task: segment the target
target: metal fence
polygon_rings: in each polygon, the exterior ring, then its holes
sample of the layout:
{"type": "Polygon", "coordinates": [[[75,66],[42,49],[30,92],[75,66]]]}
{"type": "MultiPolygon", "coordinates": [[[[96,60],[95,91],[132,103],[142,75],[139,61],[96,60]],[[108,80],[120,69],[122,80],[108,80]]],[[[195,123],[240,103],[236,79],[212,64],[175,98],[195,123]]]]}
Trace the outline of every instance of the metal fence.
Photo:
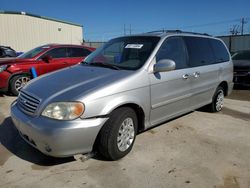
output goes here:
{"type": "Polygon", "coordinates": [[[105,44],[105,42],[85,42],[82,44],[90,47],[97,48],[98,48],[105,44]]]}
{"type": "Polygon", "coordinates": [[[234,52],[242,50],[250,50],[250,34],[245,34],[247,35],[242,35],[226,36],[219,36],[219,38],[220,38],[224,41],[228,48],[230,52],[234,52]]]}

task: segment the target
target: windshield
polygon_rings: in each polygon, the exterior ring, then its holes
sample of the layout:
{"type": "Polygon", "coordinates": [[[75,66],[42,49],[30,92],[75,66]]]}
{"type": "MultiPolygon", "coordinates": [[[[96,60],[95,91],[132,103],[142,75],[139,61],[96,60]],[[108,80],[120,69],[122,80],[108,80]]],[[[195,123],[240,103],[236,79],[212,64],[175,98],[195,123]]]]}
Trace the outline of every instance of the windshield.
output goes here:
{"type": "Polygon", "coordinates": [[[233,53],[232,59],[235,60],[250,60],[250,51],[245,51],[241,52],[236,52],[234,55],[233,53]]]}
{"type": "Polygon", "coordinates": [[[152,52],[156,45],[160,39],[159,37],[143,37],[145,36],[138,37],[132,36],[134,37],[123,37],[114,39],[105,44],[103,47],[98,49],[87,57],[83,63],[88,65],[99,66],[104,65],[104,67],[112,67],[110,66],[116,67],[116,69],[136,70],[143,66],[146,61],[152,52]]]}
{"type": "Polygon", "coordinates": [[[49,46],[42,46],[35,48],[29,51],[24,53],[17,57],[20,58],[33,58],[34,57],[43,51],[49,48],[49,46]]]}

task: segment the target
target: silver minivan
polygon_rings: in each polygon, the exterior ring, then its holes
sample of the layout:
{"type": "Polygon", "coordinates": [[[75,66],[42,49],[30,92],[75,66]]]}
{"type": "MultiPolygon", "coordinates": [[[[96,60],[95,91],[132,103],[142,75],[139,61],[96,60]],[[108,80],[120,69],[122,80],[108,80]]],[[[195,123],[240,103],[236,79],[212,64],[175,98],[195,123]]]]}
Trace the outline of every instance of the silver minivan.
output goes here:
{"type": "Polygon", "coordinates": [[[33,80],[22,89],[17,99],[11,106],[11,113],[12,119],[21,136],[30,144],[47,155],[59,157],[63,157],[90,152],[95,150],[108,159],[113,160],[120,159],[130,152],[134,143],[137,133],[162,123],[170,119],[194,110],[206,105],[213,113],[222,110],[224,96],[231,94],[233,83],[233,66],[230,55],[224,43],[219,39],[203,34],[192,33],[177,31],[158,31],[139,35],[126,36],[113,39],[87,57],[83,63],[45,75],[33,80]]]}

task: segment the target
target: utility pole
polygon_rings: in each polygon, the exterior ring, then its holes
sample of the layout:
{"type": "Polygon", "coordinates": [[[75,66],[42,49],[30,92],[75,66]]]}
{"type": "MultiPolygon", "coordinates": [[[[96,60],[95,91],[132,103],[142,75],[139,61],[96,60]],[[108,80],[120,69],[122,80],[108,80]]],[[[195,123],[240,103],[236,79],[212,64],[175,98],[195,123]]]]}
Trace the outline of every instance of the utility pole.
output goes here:
{"type": "Polygon", "coordinates": [[[129,27],[128,29],[125,23],[124,26],[124,36],[127,35],[127,31],[130,36],[132,33],[132,27],[130,23],[129,27]]]}
{"type": "Polygon", "coordinates": [[[244,33],[244,26],[247,22],[243,17],[241,20],[241,35],[245,34],[244,33]]]}

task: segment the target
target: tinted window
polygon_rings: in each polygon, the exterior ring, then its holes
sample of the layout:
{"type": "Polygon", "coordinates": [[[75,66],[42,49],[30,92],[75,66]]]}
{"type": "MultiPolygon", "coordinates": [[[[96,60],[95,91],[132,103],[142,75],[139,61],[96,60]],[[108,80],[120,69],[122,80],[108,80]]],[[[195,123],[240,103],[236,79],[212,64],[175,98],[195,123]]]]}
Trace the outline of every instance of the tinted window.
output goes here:
{"type": "Polygon", "coordinates": [[[236,52],[232,57],[233,60],[250,60],[250,51],[246,51],[242,52],[236,52]]]}
{"type": "Polygon", "coordinates": [[[160,38],[158,37],[122,37],[111,40],[102,47],[98,49],[89,55],[88,58],[82,63],[90,65],[95,66],[99,64],[113,65],[122,69],[132,70],[136,70],[143,66],[145,62],[148,58],[154,49],[160,38]]]}
{"type": "Polygon", "coordinates": [[[187,47],[189,59],[189,63],[191,67],[193,67],[207,65],[214,63],[215,59],[213,52],[213,51],[209,42],[209,39],[205,38],[193,37],[184,37],[185,42],[187,47]]]}
{"type": "Polygon", "coordinates": [[[69,57],[84,57],[88,56],[91,52],[89,50],[82,48],[69,48],[69,57]]]}
{"type": "Polygon", "coordinates": [[[214,52],[216,59],[216,63],[222,62],[229,61],[229,55],[226,49],[226,48],[222,42],[218,40],[214,39],[211,39],[209,40],[214,52]]]}
{"type": "Polygon", "coordinates": [[[157,62],[162,59],[170,59],[176,62],[176,69],[180,69],[188,67],[187,66],[187,61],[186,50],[183,39],[179,37],[172,37],[165,40],[157,53],[156,58],[156,60],[157,62]]]}
{"type": "Polygon", "coordinates": [[[53,58],[63,58],[67,57],[67,49],[65,48],[56,48],[54,49],[53,49],[45,53],[41,58],[45,56],[51,56],[53,58]]]}

